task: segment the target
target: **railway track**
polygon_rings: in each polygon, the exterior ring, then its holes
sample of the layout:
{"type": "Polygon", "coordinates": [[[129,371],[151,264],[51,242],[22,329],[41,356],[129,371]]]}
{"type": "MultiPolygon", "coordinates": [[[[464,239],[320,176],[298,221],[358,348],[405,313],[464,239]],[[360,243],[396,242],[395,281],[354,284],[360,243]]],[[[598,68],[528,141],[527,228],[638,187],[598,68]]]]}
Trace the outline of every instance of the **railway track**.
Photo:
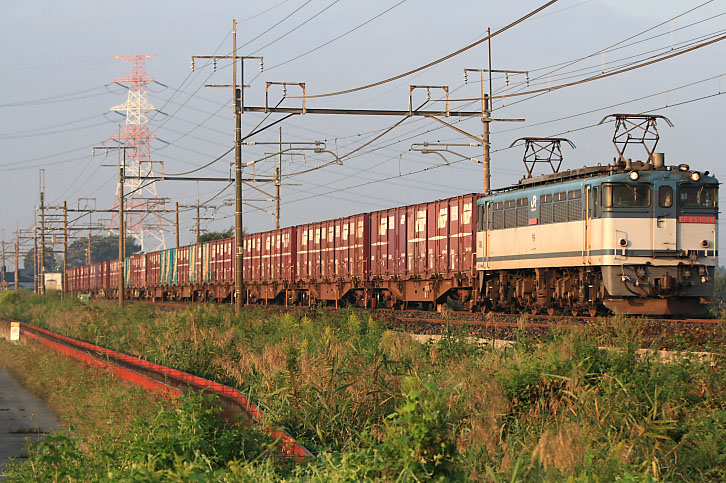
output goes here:
{"type": "MultiPolygon", "coordinates": [[[[414,310],[369,309],[354,309],[384,322],[390,329],[404,331],[412,334],[437,335],[446,332],[475,337],[503,340],[514,340],[522,333],[537,337],[547,336],[554,330],[568,330],[579,328],[586,330],[597,330],[605,334],[624,330],[639,334],[645,344],[662,349],[695,348],[705,348],[711,339],[723,325],[721,319],[701,318],[680,318],[625,316],[617,320],[610,316],[587,316],[532,314],[478,313],[451,311],[438,312],[414,310]],[[631,323],[632,327],[626,328],[616,325],[631,323]]],[[[317,311],[329,312],[339,310],[333,307],[315,306],[311,307],[266,305],[254,305],[255,308],[275,313],[290,312],[313,313],[317,311]]],[[[156,302],[155,306],[171,310],[196,304],[184,302],[156,302]]]]}
{"type": "Polygon", "coordinates": [[[604,336],[609,335],[629,333],[640,338],[645,345],[661,349],[696,348],[705,348],[723,326],[720,319],[692,318],[630,317],[621,318],[562,315],[499,314],[492,313],[476,317],[471,314],[456,313],[439,316],[412,314],[393,315],[391,327],[415,334],[441,334],[443,330],[475,337],[480,337],[504,340],[513,340],[523,333],[538,337],[549,335],[553,330],[570,330],[578,328],[582,330],[596,331],[604,336]]]}

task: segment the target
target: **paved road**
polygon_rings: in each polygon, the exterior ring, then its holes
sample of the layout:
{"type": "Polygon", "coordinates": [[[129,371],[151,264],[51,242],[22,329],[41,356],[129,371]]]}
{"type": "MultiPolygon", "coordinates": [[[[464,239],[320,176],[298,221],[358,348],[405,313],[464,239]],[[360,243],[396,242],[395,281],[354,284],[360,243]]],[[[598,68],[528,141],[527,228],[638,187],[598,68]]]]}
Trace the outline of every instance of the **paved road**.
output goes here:
{"type": "Polygon", "coordinates": [[[0,482],[5,480],[3,468],[10,458],[24,458],[28,456],[25,447],[27,440],[36,440],[52,430],[59,428],[58,421],[42,401],[28,392],[13,379],[9,375],[6,371],[0,368],[0,482]]]}

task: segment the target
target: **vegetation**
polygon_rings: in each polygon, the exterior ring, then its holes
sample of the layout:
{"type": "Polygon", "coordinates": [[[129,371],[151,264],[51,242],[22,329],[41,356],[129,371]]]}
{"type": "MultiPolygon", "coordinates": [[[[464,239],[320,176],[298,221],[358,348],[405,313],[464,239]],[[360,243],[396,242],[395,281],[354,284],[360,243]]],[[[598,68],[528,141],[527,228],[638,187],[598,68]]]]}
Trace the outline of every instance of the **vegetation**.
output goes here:
{"type": "MultiPolygon", "coordinates": [[[[111,260],[118,260],[119,248],[119,238],[116,234],[106,236],[91,236],[91,263],[98,263],[111,260]]],[[[88,239],[79,239],[70,244],[68,248],[68,267],[74,267],[81,266],[87,264],[88,245],[88,239]]],[[[126,237],[125,250],[126,256],[132,255],[141,251],[141,247],[133,237],[126,237]]]]}
{"type": "MultiPolygon", "coordinates": [[[[97,263],[112,260],[118,260],[119,248],[119,237],[114,235],[102,236],[91,236],[90,242],[91,248],[91,263],[97,263]]],[[[88,239],[79,239],[68,245],[68,268],[87,265],[88,239]]],[[[49,249],[45,255],[45,268],[46,272],[62,271],[62,257],[56,257],[49,249]]],[[[141,251],[141,247],[133,237],[127,237],[126,244],[126,251],[127,257],[141,251]]],[[[34,257],[35,249],[32,248],[25,253],[23,259],[24,267],[31,270],[34,266],[34,257]]]]}
{"type": "Polygon", "coordinates": [[[714,294],[713,301],[719,303],[726,302],[726,268],[717,265],[716,270],[714,284],[714,294]]]}
{"type": "Polygon", "coordinates": [[[197,239],[197,243],[202,242],[206,242],[216,240],[231,238],[235,236],[235,227],[231,227],[224,231],[208,231],[199,235],[197,239]]]}
{"type": "Polygon", "coordinates": [[[172,477],[208,478],[232,459],[252,458],[269,453],[273,450],[263,436],[248,428],[236,427],[222,429],[220,420],[202,397],[192,394],[172,401],[123,383],[109,375],[96,372],[69,358],[47,351],[36,345],[20,346],[0,341],[0,363],[11,371],[35,392],[44,397],[56,413],[70,425],[68,429],[45,437],[44,441],[32,443],[30,450],[31,459],[28,463],[13,465],[6,474],[10,481],[156,481],[172,477]]]}
{"type": "MultiPolygon", "coordinates": [[[[264,406],[268,422],[284,426],[318,457],[297,465],[272,456],[259,441],[237,454],[226,453],[204,469],[206,479],[230,481],[347,481],[370,480],[415,481],[564,481],[717,481],[726,479],[726,371],[724,325],[719,326],[709,345],[714,354],[707,360],[684,352],[664,361],[638,350],[642,342],[638,322],[621,318],[603,319],[592,327],[558,333],[538,341],[522,334],[510,348],[498,351],[479,345],[452,329],[437,340],[421,344],[405,334],[386,331],[375,321],[355,311],[311,311],[281,315],[249,308],[238,318],[228,307],[208,305],[170,312],[139,304],[130,305],[123,313],[109,303],[9,294],[0,300],[0,312],[9,317],[33,322],[60,332],[241,388],[264,406]]],[[[153,478],[191,480],[184,468],[196,468],[195,452],[181,452],[153,478]]],[[[151,445],[137,451],[151,459],[162,448],[151,445]]],[[[54,450],[73,455],[74,449],[50,441],[54,450]]],[[[40,461],[36,452],[28,464],[40,461]]],[[[99,463],[89,463],[89,468],[103,468],[99,463]]]]}

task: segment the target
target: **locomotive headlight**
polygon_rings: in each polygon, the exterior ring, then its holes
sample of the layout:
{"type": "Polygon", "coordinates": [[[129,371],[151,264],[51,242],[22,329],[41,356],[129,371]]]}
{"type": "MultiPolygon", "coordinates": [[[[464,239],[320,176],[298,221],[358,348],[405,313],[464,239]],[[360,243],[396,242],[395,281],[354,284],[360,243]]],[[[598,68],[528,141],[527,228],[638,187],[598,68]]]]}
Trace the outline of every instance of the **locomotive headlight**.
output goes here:
{"type": "Polygon", "coordinates": [[[627,246],[627,242],[628,243],[626,239],[623,238],[619,240],[620,247],[621,246],[623,247],[627,246]]]}
{"type": "Polygon", "coordinates": [[[700,180],[701,176],[702,175],[698,172],[696,171],[692,173],[691,172],[690,177],[691,181],[696,182],[700,180]]]}
{"type": "Polygon", "coordinates": [[[633,181],[637,181],[639,178],[639,172],[635,171],[633,171],[629,173],[629,179],[633,181]]]}
{"type": "Polygon", "coordinates": [[[708,240],[702,240],[701,245],[705,248],[709,247],[710,244],[708,240]]]}

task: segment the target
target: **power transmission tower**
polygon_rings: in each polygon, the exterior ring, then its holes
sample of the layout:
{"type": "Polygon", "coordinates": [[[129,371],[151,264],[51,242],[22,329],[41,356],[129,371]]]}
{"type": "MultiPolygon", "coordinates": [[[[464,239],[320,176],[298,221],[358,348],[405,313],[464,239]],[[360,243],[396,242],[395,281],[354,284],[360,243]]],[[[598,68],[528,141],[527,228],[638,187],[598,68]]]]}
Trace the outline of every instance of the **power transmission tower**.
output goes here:
{"type": "MultiPolygon", "coordinates": [[[[123,55],[114,58],[127,61],[132,65],[128,75],[114,79],[115,83],[128,84],[128,95],[126,103],[111,107],[111,111],[125,113],[126,123],[124,131],[113,137],[126,146],[134,148],[127,156],[127,171],[139,178],[125,177],[123,191],[132,194],[125,203],[129,211],[126,222],[126,230],[129,235],[138,241],[143,251],[154,251],[166,249],[162,217],[157,213],[134,213],[135,210],[142,209],[157,198],[156,183],[144,184],[141,178],[155,176],[155,165],[161,165],[163,174],[163,163],[151,160],[150,141],[155,137],[149,130],[147,113],[156,108],[146,99],[146,84],[155,80],[145,72],[145,62],[155,56],[152,55],[123,55]],[[145,239],[149,237],[149,244],[145,239]]],[[[117,206],[120,206],[119,199],[117,192],[117,206]]],[[[116,226],[121,226],[118,220],[116,226]]]]}

